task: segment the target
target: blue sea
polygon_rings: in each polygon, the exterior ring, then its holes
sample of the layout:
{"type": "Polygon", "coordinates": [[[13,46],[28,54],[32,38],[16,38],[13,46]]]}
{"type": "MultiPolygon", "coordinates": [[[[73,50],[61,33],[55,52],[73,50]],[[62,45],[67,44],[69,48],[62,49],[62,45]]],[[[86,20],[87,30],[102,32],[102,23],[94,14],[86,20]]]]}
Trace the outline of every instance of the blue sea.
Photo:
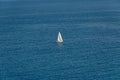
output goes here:
{"type": "Polygon", "coordinates": [[[120,0],[0,0],[0,80],[120,80],[120,0]],[[58,32],[61,32],[64,42],[60,44],[56,42],[58,34],[58,32]]]}

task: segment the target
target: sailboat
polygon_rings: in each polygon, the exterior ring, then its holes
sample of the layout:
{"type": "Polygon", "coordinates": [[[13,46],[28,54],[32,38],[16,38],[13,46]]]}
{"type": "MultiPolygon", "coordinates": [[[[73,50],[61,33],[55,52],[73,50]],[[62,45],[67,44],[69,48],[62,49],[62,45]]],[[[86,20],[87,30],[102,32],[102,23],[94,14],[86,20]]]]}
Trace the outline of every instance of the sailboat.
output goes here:
{"type": "Polygon", "coordinates": [[[62,43],[63,41],[61,33],[59,31],[58,35],[57,42],[62,43]]]}

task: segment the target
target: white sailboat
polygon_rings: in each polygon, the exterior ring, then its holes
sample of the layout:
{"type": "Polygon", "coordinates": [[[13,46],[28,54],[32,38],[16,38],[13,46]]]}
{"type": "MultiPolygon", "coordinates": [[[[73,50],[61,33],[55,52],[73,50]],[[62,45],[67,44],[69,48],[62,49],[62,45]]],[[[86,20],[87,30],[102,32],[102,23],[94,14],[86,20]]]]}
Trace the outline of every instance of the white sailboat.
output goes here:
{"type": "Polygon", "coordinates": [[[61,33],[59,31],[58,35],[57,42],[62,43],[63,41],[61,33]]]}

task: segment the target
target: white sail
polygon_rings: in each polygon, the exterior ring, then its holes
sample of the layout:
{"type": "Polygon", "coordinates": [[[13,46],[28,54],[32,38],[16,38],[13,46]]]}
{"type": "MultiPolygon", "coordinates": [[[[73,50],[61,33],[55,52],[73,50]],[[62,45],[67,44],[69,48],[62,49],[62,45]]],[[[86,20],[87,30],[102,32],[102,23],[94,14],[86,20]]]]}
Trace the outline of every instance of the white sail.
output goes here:
{"type": "Polygon", "coordinates": [[[63,40],[60,32],[59,31],[58,36],[57,42],[63,42],[63,40]]]}

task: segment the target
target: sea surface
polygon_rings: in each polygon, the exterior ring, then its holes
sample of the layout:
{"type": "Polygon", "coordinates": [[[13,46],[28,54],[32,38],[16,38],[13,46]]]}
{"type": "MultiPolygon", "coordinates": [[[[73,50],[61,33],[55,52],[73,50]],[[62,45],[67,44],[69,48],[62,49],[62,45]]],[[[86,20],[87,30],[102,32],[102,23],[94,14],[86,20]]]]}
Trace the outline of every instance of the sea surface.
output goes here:
{"type": "Polygon", "coordinates": [[[120,80],[120,0],[0,0],[0,80],[120,80]],[[60,44],[56,42],[59,30],[61,32],[64,42],[60,44]]]}

